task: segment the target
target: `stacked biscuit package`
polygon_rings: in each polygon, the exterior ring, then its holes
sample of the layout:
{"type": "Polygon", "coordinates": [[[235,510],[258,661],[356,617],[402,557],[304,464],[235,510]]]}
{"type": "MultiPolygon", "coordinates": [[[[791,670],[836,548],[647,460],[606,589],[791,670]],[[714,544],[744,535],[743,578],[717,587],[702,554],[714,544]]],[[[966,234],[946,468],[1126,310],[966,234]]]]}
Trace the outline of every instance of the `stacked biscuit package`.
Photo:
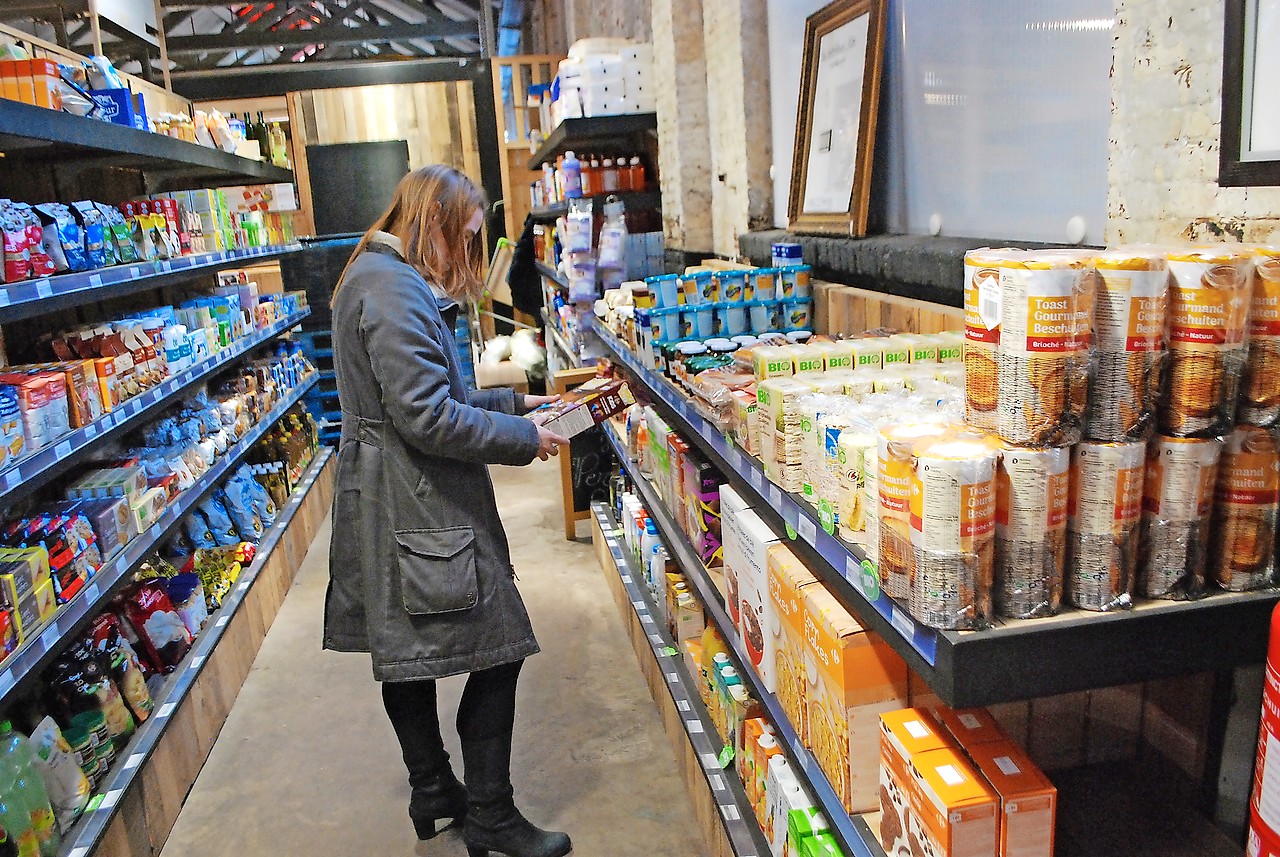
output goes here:
{"type": "Polygon", "coordinates": [[[1177,437],[1213,437],[1229,432],[1234,422],[1238,393],[1246,356],[1246,322],[1250,303],[1253,260],[1248,250],[1226,246],[1171,253],[1167,261],[1171,275],[1168,323],[1168,360],[1160,414],[1161,432],[1177,437]]]}
{"type": "Polygon", "coordinates": [[[1138,442],[1111,443],[1086,441],[1076,445],[1072,455],[1068,537],[1068,559],[1067,580],[1071,602],[1082,609],[1104,611],[1131,606],[1134,589],[1138,551],[1138,537],[1145,458],[1145,444],[1138,442]]]}
{"type": "Polygon", "coordinates": [[[921,440],[940,437],[947,433],[947,426],[938,423],[918,422],[888,425],[880,429],[877,445],[878,468],[876,478],[879,498],[878,521],[878,562],[881,589],[891,597],[905,600],[909,599],[914,571],[914,551],[911,538],[910,501],[914,445],[921,440]]]}
{"type": "Polygon", "coordinates": [[[1117,249],[1102,253],[1093,260],[1096,271],[1092,337],[1093,353],[1084,437],[1101,441],[1139,440],[1149,436],[1153,428],[1164,345],[1164,335],[1169,275],[1164,253],[1155,249],[1117,249]]]}
{"type": "Polygon", "coordinates": [[[1146,470],[1144,480],[1139,595],[1150,598],[1182,599],[1198,597],[1204,592],[1209,530],[1218,464],[1223,443],[1218,439],[1178,438],[1158,436],[1148,444],[1146,470]]]}
{"type": "Polygon", "coordinates": [[[1229,435],[1221,455],[1216,489],[1211,561],[1215,581],[1227,591],[1243,591],[1268,585],[1273,582],[1276,563],[1276,528],[1280,497],[1280,442],[1277,438],[1277,430],[1250,426],[1239,426],[1229,435]]]}
{"type": "Polygon", "coordinates": [[[966,401],[966,423],[977,429],[994,431],[997,425],[998,383],[998,366],[996,351],[1000,337],[1001,301],[999,263],[1006,251],[985,248],[965,253],[964,309],[965,313],[964,354],[966,401]]]}
{"type": "Polygon", "coordinates": [[[998,378],[996,431],[1008,443],[1033,446],[1062,446],[1080,440],[1087,390],[1089,339],[1089,317],[1094,283],[1087,254],[1066,250],[1029,252],[1007,255],[1000,263],[1001,324],[997,348],[998,378]]]}
{"type": "Polygon", "coordinates": [[[1280,420],[1280,246],[1257,248],[1251,300],[1249,324],[1249,349],[1239,413],[1240,422],[1254,425],[1269,426],[1280,420]]]}
{"type": "Polygon", "coordinates": [[[1062,447],[1038,449],[1005,445],[1002,451],[997,478],[996,531],[996,571],[995,604],[998,615],[1011,618],[1028,618],[1055,614],[1062,602],[1067,548],[1066,536],[1069,486],[1070,449],[1062,447]]]}
{"type": "Polygon", "coordinates": [[[976,431],[958,431],[916,442],[912,453],[909,506],[914,569],[911,576],[910,611],[919,621],[931,627],[952,630],[970,628],[986,623],[992,615],[991,601],[994,572],[994,534],[996,495],[996,467],[999,449],[995,439],[976,431]]]}

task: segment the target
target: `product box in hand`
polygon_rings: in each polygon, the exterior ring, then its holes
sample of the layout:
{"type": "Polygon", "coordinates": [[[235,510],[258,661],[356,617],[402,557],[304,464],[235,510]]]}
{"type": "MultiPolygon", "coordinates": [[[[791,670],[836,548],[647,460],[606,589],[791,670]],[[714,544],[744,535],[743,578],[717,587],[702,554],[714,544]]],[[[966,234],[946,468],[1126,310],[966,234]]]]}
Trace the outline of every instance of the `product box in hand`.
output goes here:
{"type": "Polygon", "coordinates": [[[880,714],[880,733],[879,788],[881,817],[880,828],[880,841],[886,854],[919,853],[919,847],[913,848],[909,836],[913,829],[913,808],[920,800],[912,795],[917,787],[912,772],[912,761],[918,755],[951,746],[944,730],[928,712],[917,708],[907,708],[880,714]]]}
{"type": "Polygon", "coordinates": [[[879,740],[879,715],[905,706],[908,696],[906,663],[877,635],[863,628],[825,587],[821,584],[804,588],[808,727],[807,744],[848,810],[857,813],[872,811],[877,807],[877,779],[875,775],[879,740]]]}
{"type": "Polygon", "coordinates": [[[804,593],[805,588],[820,584],[804,564],[783,543],[769,547],[769,596],[774,617],[765,632],[771,635],[775,656],[775,692],[784,711],[802,741],[807,741],[807,684],[805,659],[806,655],[804,593]]]}
{"type": "Polygon", "coordinates": [[[571,438],[589,429],[634,404],[634,397],[624,381],[616,379],[598,378],[587,382],[564,396],[561,401],[551,406],[552,415],[541,424],[548,430],[567,438],[571,438]]]}
{"type": "Polygon", "coordinates": [[[1053,857],[1057,793],[1055,787],[1033,762],[1016,746],[1007,740],[984,743],[965,748],[973,762],[1001,801],[998,819],[999,839],[998,857],[1053,857]]]}
{"type": "Polygon", "coordinates": [[[921,844],[925,852],[940,857],[967,857],[978,854],[996,854],[998,839],[997,821],[1000,799],[959,749],[948,747],[914,754],[911,761],[911,773],[914,783],[910,796],[911,804],[910,837],[921,844]]]}

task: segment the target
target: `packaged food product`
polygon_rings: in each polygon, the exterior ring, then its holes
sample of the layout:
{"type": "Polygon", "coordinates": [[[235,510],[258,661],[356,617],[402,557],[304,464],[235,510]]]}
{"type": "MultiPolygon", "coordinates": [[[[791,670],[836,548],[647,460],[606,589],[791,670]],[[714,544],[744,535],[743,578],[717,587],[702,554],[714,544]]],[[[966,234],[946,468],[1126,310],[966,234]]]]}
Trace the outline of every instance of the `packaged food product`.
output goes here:
{"type": "Polygon", "coordinates": [[[877,455],[877,433],[874,427],[864,421],[859,421],[840,430],[837,439],[837,462],[839,473],[838,534],[846,541],[859,543],[867,525],[867,518],[878,514],[875,506],[867,507],[865,489],[869,469],[877,455]]]}
{"type": "Polygon", "coordinates": [[[84,271],[90,266],[85,252],[82,231],[66,205],[59,203],[44,203],[34,207],[42,220],[44,249],[52,259],[57,271],[84,271]]]}
{"type": "Polygon", "coordinates": [[[1280,450],[1277,431],[1250,426],[1238,426],[1227,438],[1219,463],[1211,536],[1210,569],[1217,584],[1228,591],[1242,591],[1270,585],[1275,578],[1277,517],[1280,510],[1280,450]]]}
{"type": "Polygon", "coordinates": [[[30,740],[32,751],[32,761],[46,786],[52,807],[60,830],[65,834],[84,810],[90,799],[91,787],[68,743],[64,738],[53,718],[45,717],[33,731],[30,740]]]}
{"type": "Polygon", "coordinates": [[[155,581],[138,584],[125,592],[123,599],[124,614],[137,633],[157,670],[163,673],[171,672],[186,654],[192,644],[192,637],[161,584],[155,581]]]}
{"type": "Polygon", "coordinates": [[[48,685],[57,708],[61,709],[64,722],[101,722],[108,738],[100,743],[114,744],[116,748],[123,748],[135,729],[134,719],[126,706],[118,688],[96,656],[84,645],[76,645],[52,665],[48,685]]]}
{"type": "Polygon", "coordinates": [[[776,621],[771,621],[767,633],[771,634],[775,658],[776,696],[801,740],[807,740],[807,691],[804,592],[806,587],[821,585],[801,561],[783,543],[769,547],[769,596],[776,621]]]}
{"type": "Polygon", "coordinates": [[[908,506],[914,569],[910,579],[910,611],[917,620],[931,627],[949,630],[972,628],[989,622],[995,613],[991,602],[994,577],[996,497],[996,467],[1000,449],[995,438],[973,431],[959,431],[940,437],[922,439],[913,446],[908,506]]]}
{"type": "Polygon", "coordinates": [[[1053,857],[1056,822],[1057,790],[1043,773],[1026,754],[1011,742],[1006,740],[964,745],[967,753],[990,787],[999,796],[999,846],[996,857],[1053,857]]]}
{"type": "Polygon", "coordinates": [[[74,202],[68,208],[81,230],[87,267],[93,269],[104,267],[109,263],[114,264],[115,258],[114,252],[108,253],[106,236],[101,214],[93,203],[88,201],[74,202]]]}
{"type": "Polygon", "coordinates": [[[1252,281],[1252,296],[1249,316],[1248,355],[1239,410],[1239,422],[1270,427],[1280,420],[1280,246],[1258,247],[1254,250],[1256,265],[1252,281]]]}
{"type": "Polygon", "coordinates": [[[1136,579],[1143,476],[1145,467],[1145,444],[1140,442],[1110,443],[1088,441],[1079,444],[1073,449],[1069,514],[1068,583],[1071,602],[1084,609],[1103,611],[1131,606],[1136,579]]]}
{"type": "Polygon", "coordinates": [[[1169,272],[1163,250],[1151,248],[1119,248],[1101,253],[1092,260],[1097,273],[1092,325],[1094,354],[1090,377],[1085,436],[1091,440],[1116,441],[1144,439],[1153,432],[1164,347],[1165,320],[1168,301],[1169,272]]]}
{"type": "Polygon", "coordinates": [[[208,618],[207,604],[202,581],[197,574],[188,572],[178,574],[166,580],[164,584],[168,595],[183,623],[193,638],[200,632],[208,618]]]}
{"type": "Polygon", "coordinates": [[[1028,618],[1055,614],[1061,605],[1067,557],[1067,525],[1070,483],[1070,449],[1061,447],[1035,449],[1007,445],[1003,446],[997,473],[995,607],[999,615],[1012,618],[1028,618]]]}
{"type": "Polygon", "coordinates": [[[88,636],[88,641],[94,650],[99,653],[102,663],[119,689],[126,704],[137,723],[143,723],[149,718],[153,705],[142,668],[136,653],[121,631],[120,621],[113,612],[107,611],[95,617],[88,636]]]}
{"type": "Polygon", "coordinates": [[[919,843],[921,852],[941,857],[967,857],[979,854],[995,854],[998,846],[998,817],[999,798],[959,749],[942,748],[913,755],[911,760],[914,794],[920,798],[912,803],[910,838],[919,843]]]}
{"type": "Polygon", "coordinates": [[[937,423],[918,422],[886,425],[880,429],[877,441],[878,533],[879,542],[877,551],[880,587],[889,596],[907,601],[911,594],[911,582],[915,573],[915,552],[912,545],[910,516],[911,476],[914,447],[917,441],[939,437],[947,433],[948,427],[937,423]]]}
{"type": "Polygon", "coordinates": [[[1008,443],[1033,446],[1066,446],[1080,439],[1087,393],[1089,336],[1088,329],[1094,287],[1089,254],[1075,251],[1029,251],[1000,261],[1001,318],[999,340],[995,350],[998,364],[997,410],[996,431],[1008,443]]]}
{"type": "Polygon", "coordinates": [[[0,200],[0,233],[3,237],[3,281],[11,283],[29,279],[32,275],[32,265],[30,255],[30,245],[26,222],[20,210],[9,200],[0,200]]]}
{"type": "Polygon", "coordinates": [[[1248,250],[1230,245],[1170,253],[1167,261],[1171,273],[1168,321],[1168,358],[1160,412],[1160,432],[1176,437],[1217,436],[1229,430],[1234,422],[1239,388],[1247,353],[1246,330],[1251,294],[1252,256],[1248,250]]]}
{"type": "Polygon", "coordinates": [[[796,492],[802,490],[803,478],[801,419],[799,408],[799,399],[810,392],[809,385],[790,377],[777,377],[762,381],[757,385],[759,447],[766,474],[770,480],[788,491],[796,492]]]}
{"type": "Polygon", "coordinates": [[[1138,593],[1144,597],[1177,599],[1194,598],[1203,594],[1218,463],[1223,444],[1220,439],[1200,439],[1157,436],[1148,444],[1146,470],[1143,483],[1143,506],[1138,593]]]}
{"type": "Polygon", "coordinates": [[[886,855],[918,854],[921,849],[911,843],[919,841],[912,835],[913,816],[920,799],[912,800],[917,788],[910,766],[914,757],[949,745],[943,729],[928,712],[920,708],[906,708],[880,714],[879,794],[881,815],[879,836],[886,855]]]}
{"type": "Polygon", "coordinates": [[[964,302],[965,320],[964,361],[966,373],[966,421],[976,428],[994,432],[997,423],[998,385],[999,366],[995,351],[999,343],[1002,311],[999,264],[1002,257],[1011,251],[983,248],[966,252],[964,260],[964,302]]]}

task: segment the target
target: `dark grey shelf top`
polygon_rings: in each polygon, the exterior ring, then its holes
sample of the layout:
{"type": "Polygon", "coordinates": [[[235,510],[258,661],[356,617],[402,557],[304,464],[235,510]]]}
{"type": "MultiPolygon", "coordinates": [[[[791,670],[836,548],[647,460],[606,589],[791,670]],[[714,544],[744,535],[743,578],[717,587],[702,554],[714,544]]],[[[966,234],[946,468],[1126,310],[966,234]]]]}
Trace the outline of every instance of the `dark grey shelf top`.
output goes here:
{"type": "MultiPolygon", "coordinates": [[[[609,196],[615,196],[626,204],[629,210],[640,208],[661,208],[661,192],[655,189],[639,191],[622,191],[592,195],[593,210],[598,212],[609,196]]],[[[568,213],[568,200],[533,209],[531,214],[535,220],[544,221],[553,220],[568,213]]]]}
{"type": "Polygon", "coordinates": [[[252,160],[167,136],[9,100],[0,100],[0,148],[9,162],[35,160],[45,163],[90,162],[94,165],[132,169],[158,174],[170,189],[236,184],[255,184],[293,182],[293,173],[262,161],[252,160]]]}
{"type": "Polygon", "coordinates": [[[612,116],[566,119],[549,134],[537,151],[530,158],[528,164],[530,170],[540,170],[543,163],[553,159],[557,155],[583,144],[599,143],[614,144],[621,142],[619,138],[647,132],[657,132],[656,113],[643,113],[612,116]]]}

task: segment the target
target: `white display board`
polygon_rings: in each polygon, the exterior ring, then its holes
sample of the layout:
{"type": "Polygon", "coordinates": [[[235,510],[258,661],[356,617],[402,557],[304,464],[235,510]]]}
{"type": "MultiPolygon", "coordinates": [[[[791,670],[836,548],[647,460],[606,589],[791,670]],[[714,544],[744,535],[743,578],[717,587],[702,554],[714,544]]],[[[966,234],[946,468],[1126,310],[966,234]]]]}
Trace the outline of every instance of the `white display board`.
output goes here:
{"type": "MultiPolygon", "coordinates": [[[[1110,120],[1110,67],[1115,8],[1110,0],[889,0],[885,67],[882,81],[879,144],[872,186],[873,222],[880,211],[890,233],[929,234],[936,224],[943,235],[1061,242],[1068,240],[1067,223],[1075,216],[1084,220],[1086,243],[1101,243],[1106,226],[1107,142],[1110,120]]],[[[785,227],[805,17],[826,4],[813,0],[768,0],[776,224],[785,227]]]]}

